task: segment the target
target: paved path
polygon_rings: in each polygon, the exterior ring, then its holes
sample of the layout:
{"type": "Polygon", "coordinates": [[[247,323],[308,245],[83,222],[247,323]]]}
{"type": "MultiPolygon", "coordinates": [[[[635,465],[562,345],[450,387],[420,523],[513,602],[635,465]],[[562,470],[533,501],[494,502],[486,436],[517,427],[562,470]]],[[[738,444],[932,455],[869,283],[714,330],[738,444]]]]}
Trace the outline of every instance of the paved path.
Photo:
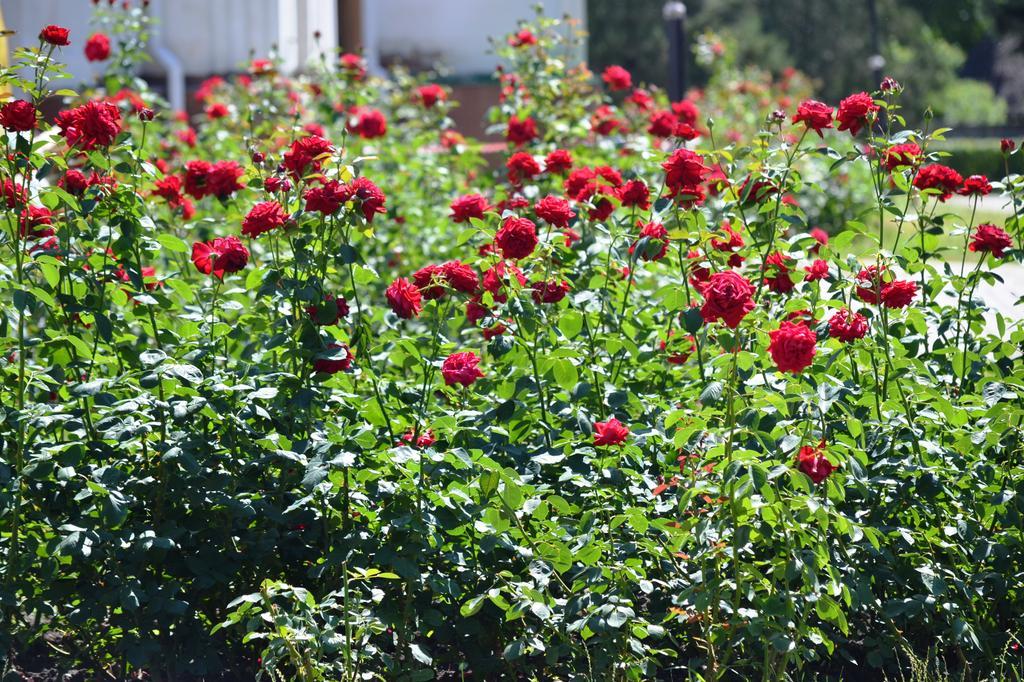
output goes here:
{"type": "Polygon", "coordinates": [[[1016,321],[1024,320],[1024,306],[1017,303],[1024,295],[1024,266],[1017,263],[1007,263],[998,267],[996,271],[1005,283],[989,284],[983,281],[978,286],[974,297],[981,300],[990,309],[986,312],[987,330],[994,334],[998,329],[995,323],[995,311],[999,312],[1006,317],[1016,321]]]}

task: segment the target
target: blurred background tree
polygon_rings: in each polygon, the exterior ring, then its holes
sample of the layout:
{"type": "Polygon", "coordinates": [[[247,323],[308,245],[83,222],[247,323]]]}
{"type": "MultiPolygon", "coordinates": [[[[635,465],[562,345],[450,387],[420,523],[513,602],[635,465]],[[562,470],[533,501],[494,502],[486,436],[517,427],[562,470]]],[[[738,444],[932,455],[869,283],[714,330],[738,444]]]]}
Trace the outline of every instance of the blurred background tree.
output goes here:
{"type": "MultiPolygon", "coordinates": [[[[997,125],[1011,121],[1024,124],[1024,84],[1013,65],[1021,63],[1024,25],[1024,0],[877,0],[881,51],[887,63],[883,70],[907,86],[904,103],[908,117],[918,122],[929,105],[943,123],[962,125],[997,125]]],[[[723,38],[739,64],[753,64],[777,73],[787,66],[796,66],[814,80],[819,97],[833,104],[849,93],[877,88],[868,60],[873,51],[867,0],[687,0],[691,46],[695,35],[709,29],[723,38]]],[[[631,70],[637,80],[658,84],[667,82],[667,42],[661,17],[663,0],[588,0],[589,58],[595,71],[615,62],[631,70]]],[[[699,85],[704,74],[691,67],[692,85],[699,85]]]]}

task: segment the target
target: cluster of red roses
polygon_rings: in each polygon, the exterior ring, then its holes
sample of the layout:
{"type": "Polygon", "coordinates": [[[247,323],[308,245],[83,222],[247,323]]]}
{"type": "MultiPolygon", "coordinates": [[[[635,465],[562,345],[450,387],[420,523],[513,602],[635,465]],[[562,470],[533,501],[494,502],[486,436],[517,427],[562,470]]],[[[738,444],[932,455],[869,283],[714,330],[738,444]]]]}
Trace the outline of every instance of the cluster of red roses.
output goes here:
{"type": "MultiPolygon", "coordinates": [[[[383,294],[396,317],[407,320],[420,316],[424,302],[462,294],[467,318],[473,324],[487,321],[482,333],[487,340],[508,332],[508,323],[497,311],[517,289],[526,290],[537,304],[556,304],[569,294],[571,283],[547,273],[530,281],[519,265],[539,247],[538,221],[562,232],[568,249],[581,237],[571,226],[578,214],[596,222],[607,221],[618,208],[631,209],[636,229],[628,250],[633,260],[658,261],[665,257],[671,242],[669,230],[653,214],[646,220],[635,214],[652,210],[652,190],[641,177],[628,178],[611,166],[577,166],[569,150],[558,148],[538,157],[524,148],[541,138],[533,117],[514,114],[507,118],[506,137],[513,149],[506,161],[509,195],[494,206],[482,193],[465,194],[450,201],[451,218],[456,224],[500,215],[500,226],[479,255],[498,258],[480,272],[458,259],[425,266],[408,277],[395,277],[383,294]],[[564,195],[548,194],[529,201],[524,185],[543,176],[562,183],[564,195]]],[[[343,183],[325,173],[325,164],[337,150],[317,124],[307,124],[305,134],[289,144],[274,167],[263,152],[252,153],[256,168],[276,168],[259,179],[268,198],[253,205],[242,221],[240,235],[252,239],[289,230],[301,221],[285,209],[299,195],[306,211],[330,219],[348,206],[367,223],[386,211],[386,196],[376,184],[362,175],[343,183]]],[[[777,250],[766,254],[754,281],[743,274],[745,240],[740,229],[725,222],[706,250],[690,249],[688,281],[702,298],[698,311],[704,322],[736,329],[759,302],[760,285],[781,296],[794,290],[794,258],[777,250]],[[724,253],[725,269],[706,267],[706,259],[715,252],[724,253]]],[[[244,169],[234,161],[190,160],[179,177],[165,165],[151,193],[191,216],[191,199],[227,199],[243,188],[244,169]]],[[[663,142],[664,197],[686,210],[702,204],[730,184],[722,168],[707,166],[702,155],[690,149],[663,142]]],[[[938,164],[921,165],[925,154],[917,144],[907,141],[884,150],[880,164],[891,173],[910,170],[913,186],[944,201],[955,192],[976,198],[993,191],[988,179],[979,175],[962,178],[954,169],[938,164]]],[[[55,121],[69,147],[82,151],[110,147],[122,130],[119,101],[127,97],[144,122],[153,114],[129,93],[60,112],[55,121]]],[[[780,372],[798,373],[811,366],[818,349],[813,313],[798,310],[769,332],[768,354],[780,372]]],[[[880,106],[863,91],[844,98],[836,109],[814,99],[801,102],[791,120],[820,135],[834,124],[855,136],[873,123],[880,106]]],[[[657,138],[693,139],[699,111],[691,100],[670,103],[670,109],[656,110],[652,96],[635,88],[624,101],[649,116],[648,133],[657,138]]],[[[917,283],[900,279],[885,266],[865,266],[856,276],[855,293],[862,303],[896,309],[908,307],[917,295],[917,283]]],[[[252,254],[239,237],[230,235],[192,244],[192,261],[199,272],[221,279],[246,267],[252,254]]],[[[339,107],[349,131],[367,140],[387,133],[385,114],[369,106],[339,107]]],[[[834,312],[826,323],[829,336],[845,344],[865,338],[870,326],[865,315],[845,307],[834,312]]],[[[441,373],[447,385],[469,386],[483,376],[475,352],[456,352],[443,361],[441,373]]],[[[733,192],[740,203],[793,202],[774,180],[748,175],[733,192]]],[[[0,107],[0,125],[12,133],[34,130],[39,116],[31,103],[15,99],[0,107]]],[[[1013,245],[1008,233],[993,225],[981,224],[973,235],[968,248],[1000,257],[1013,245]]],[[[39,240],[53,239],[52,219],[47,208],[25,206],[21,224],[22,235],[39,240]]],[[[346,299],[327,294],[322,303],[305,309],[314,325],[334,325],[350,311],[346,299]]],[[[332,373],[350,368],[352,355],[345,344],[332,343],[313,363],[317,371],[332,373]]],[[[229,107],[215,99],[224,81],[216,76],[203,83],[196,95],[211,120],[229,115],[229,107]]],[[[630,430],[613,417],[594,426],[594,445],[621,445],[630,430]]],[[[117,181],[94,173],[90,179],[72,168],[60,182],[73,195],[117,181]]],[[[799,465],[817,482],[832,470],[818,448],[803,448],[799,465]]],[[[670,364],[684,364],[696,345],[693,335],[676,338],[682,348],[669,349],[673,331],[660,343],[670,364]]],[[[431,109],[448,99],[444,88],[431,83],[414,89],[411,100],[431,109]]],[[[631,74],[620,66],[610,66],[601,77],[612,92],[633,89],[631,74]]],[[[604,104],[594,113],[593,129],[601,135],[625,128],[604,104]]],[[[340,57],[341,76],[353,82],[366,78],[365,63],[355,54],[340,57]]],[[[815,257],[804,268],[804,282],[829,280],[829,262],[815,257]]],[[[85,46],[90,59],[107,59],[110,39],[98,33],[85,46]]],[[[68,44],[67,30],[51,26],[43,30],[41,40],[55,46],[68,44]]],[[[273,71],[272,63],[257,59],[246,78],[264,77],[273,71]]],[[[513,47],[528,47],[537,40],[526,30],[513,38],[513,47]]],[[[17,201],[20,188],[11,183],[2,189],[8,206],[17,201]]],[[[195,145],[195,132],[189,128],[178,135],[187,146],[195,145]]],[[[828,236],[815,228],[813,257],[828,236]]]]}

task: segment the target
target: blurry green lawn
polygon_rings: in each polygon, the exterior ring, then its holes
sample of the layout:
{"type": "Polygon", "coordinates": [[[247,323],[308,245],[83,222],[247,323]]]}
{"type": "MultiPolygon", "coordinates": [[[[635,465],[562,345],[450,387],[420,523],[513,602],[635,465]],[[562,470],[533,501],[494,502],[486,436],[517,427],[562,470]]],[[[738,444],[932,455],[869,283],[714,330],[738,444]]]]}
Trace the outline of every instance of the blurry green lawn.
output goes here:
{"type": "MultiPolygon", "coordinates": [[[[946,260],[959,261],[965,242],[965,228],[971,220],[972,208],[969,201],[956,198],[938,206],[934,217],[942,217],[944,230],[940,233],[926,235],[926,248],[933,253],[941,249],[946,260]]],[[[1009,208],[1003,209],[1003,198],[997,197],[980,202],[973,219],[973,226],[988,222],[1004,228],[1005,221],[1011,214],[1009,208]]],[[[888,250],[892,249],[899,225],[899,219],[895,216],[887,214],[883,232],[883,247],[888,250]]],[[[917,220],[906,220],[903,225],[900,240],[901,245],[906,245],[911,238],[916,245],[919,239],[917,220]]],[[[873,240],[866,237],[858,237],[854,242],[854,248],[857,253],[873,249],[873,240]]],[[[878,233],[871,228],[877,228],[877,214],[874,214],[874,223],[868,225],[868,229],[874,236],[878,233]]],[[[967,251],[967,261],[976,261],[975,253],[967,251]]]]}

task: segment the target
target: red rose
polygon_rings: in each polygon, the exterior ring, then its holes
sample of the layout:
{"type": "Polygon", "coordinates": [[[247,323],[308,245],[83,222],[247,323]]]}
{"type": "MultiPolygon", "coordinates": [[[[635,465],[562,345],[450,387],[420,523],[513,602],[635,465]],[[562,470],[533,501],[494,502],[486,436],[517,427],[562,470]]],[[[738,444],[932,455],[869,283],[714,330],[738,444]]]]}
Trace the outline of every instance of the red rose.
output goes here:
{"type": "Polygon", "coordinates": [[[1004,250],[1013,248],[1012,238],[1006,231],[994,225],[985,223],[978,225],[969,245],[969,250],[973,252],[990,253],[996,258],[1002,258],[1004,250]]]}
{"type": "Polygon", "coordinates": [[[316,136],[311,136],[294,140],[289,149],[283,156],[283,164],[285,168],[297,182],[308,173],[319,173],[321,169],[324,158],[334,151],[333,145],[326,139],[316,136]]]}
{"type": "Polygon", "coordinates": [[[364,59],[359,55],[351,53],[345,53],[340,56],[339,63],[343,71],[346,75],[354,80],[360,81],[364,79],[366,75],[366,65],[364,59]]]}
{"type": "Polygon", "coordinates": [[[506,218],[502,226],[498,231],[495,237],[495,242],[505,258],[516,260],[529,256],[535,248],[538,242],[535,225],[531,220],[524,218],[511,216],[506,218]]]}
{"type": "Polygon", "coordinates": [[[244,268],[248,264],[249,252],[238,238],[233,235],[223,238],[216,238],[208,242],[198,242],[193,244],[192,255],[192,261],[199,272],[206,274],[212,274],[218,278],[223,279],[224,274],[236,272],[244,268]]]}
{"type": "Polygon", "coordinates": [[[446,92],[440,85],[434,84],[427,84],[417,87],[415,94],[415,100],[428,109],[433,107],[439,102],[444,102],[447,96],[446,92]]]}
{"type": "Polygon", "coordinates": [[[636,105],[636,107],[642,111],[648,111],[654,106],[654,100],[647,91],[637,88],[626,99],[627,102],[636,105]]]}
{"type": "Polygon", "coordinates": [[[342,193],[345,202],[352,201],[357,201],[366,222],[371,224],[375,215],[386,213],[386,197],[380,189],[370,180],[362,175],[343,186],[342,193]]]}
{"type": "Polygon", "coordinates": [[[797,112],[792,118],[793,123],[803,122],[808,130],[813,130],[823,138],[822,130],[826,128],[831,128],[833,111],[832,107],[815,100],[806,100],[797,107],[797,112]]]}
{"type": "Polygon", "coordinates": [[[849,96],[841,100],[835,119],[841,124],[837,127],[839,131],[850,130],[851,134],[855,136],[863,126],[867,124],[869,115],[878,111],[879,106],[875,104],[870,95],[864,92],[860,92],[849,96]]]}
{"type": "Polygon", "coordinates": [[[782,322],[779,328],[770,332],[770,342],[768,350],[778,369],[783,372],[799,373],[811,364],[816,353],[816,337],[813,331],[802,323],[782,322]]]}
{"type": "Polygon", "coordinates": [[[383,113],[376,109],[361,107],[355,111],[354,115],[349,121],[347,128],[350,133],[358,134],[361,138],[368,139],[374,139],[383,136],[387,131],[386,119],[383,113]]]}
{"type": "Polygon", "coordinates": [[[837,339],[844,343],[850,343],[864,337],[868,330],[868,323],[865,317],[859,313],[853,312],[845,308],[841,308],[832,315],[828,322],[830,337],[837,339]]]}
{"type": "Polygon", "coordinates": [[[611,91],[618,91],[628,89],[632,87],[632,80],[630,72],[621,66],[615,65],[611,65],[606,68],[602,75],[602,79],[611,91]]]}
{"type": "Polygon", "coordinates": [[[568,227],[569,222],[575,215],[568,202],[564,198],[552,195],[548,195],[535,204],[534,209],[537,216],[541,219],[556,227],[563,228],[568,227]]]}
{"type": "Polygon", "coordinates": [[[102,33],[95,33],[87,39],[84,48],[84,53],[88,61],[93,62],[106,60],[110,55],[111,50],[109,37],[102,33]]]}
{"type": "Polygon", "coordinates": [[[264,182],[264,188],[268,193],[285,192],[290,191],[292,185],[290,180],[277,176],[269,176],[264,182]]]}
{"type": "Polygon", "coordinates": [[[649,239],[639,256],[645,261],[658,261],[666,255],[669,243],[668,231],[663,224],[654,221],[646,223],[637,221],[640,228],[639,239],[630,246],[629,253],[633,254],[641,239],[649,239]]]}
{"type": "Polygon", "coordinates": [[[799,451],[798,456],[798,468],[804,473],[809,476],[815,484],[819,484],[826,480],[832,472],[837,469],[829,462],[821,450],[823,444],[816,448],[811,446],[802,446],[799,451]]]}
{"type": "Polygon", "coordinates": [[[984,196],[989,194],[992,190],[992,186],[985,175],[978,174],[967,177],[963,182],[963,186],[958,190],[958,194],[966,196],[984,196]]]}
{"type": "Polygon", "coordinates": [[[385,294],[389,304],[395,314],[399,317],[405,319],[410,319],[419,315],[422,309],[421,301],[422,299],[420,290],[413,284],[406,279],[399,277],[387,288],[385,294]]]}
{"type": "Polygon", "coordinates": [[[660,110],[652,113],[649,118],[649,125],[646,132],[656,137],[663,138],[671,137],[674,134],[679,123],[676,117],[672,112],[665,110],[660,110]]]}
{"type": "Polygon", "coordinates": [[[225,198],[244,187],[237,181],[245,174],[240,165],[233,161],[217,161],[211,168],[207,181],[208,193],[219,198],[225,198]]]}
{"type": "Polygon", "coordinates": [[[903,88],[901,84],[894,78],[890,76],[885,76],[880,83],[880,89],[884,92],[901,92],[903,88]]]}
{"type": "Polygon", "coordinates": [[[440,267],[441,274],[448,285],[453,289],[462,293],[473,294],[477,291],[480,285],[479,279],[477,274],[470,265],[465,264],[458,260],[454,260],[443,263],[440,267]]]}
{"type": "Polygon", "coordinates": [[[173,175],[169,175],[156,181],[154,187],[152,194],[165,199],[169,202],[180,201],[181,183],[181,179],[177,176],[173,175]]]}
{"type": "Polygon", "coordinates": [[[319,305],[315,304],[311,305],[306,308],[306,312],[314,323],[319,326],[330,326],[335,324],[341,319],[347,316],[350,311],[349,305],[344,297],[335,297],[328,293],[324,298],[323,303],[319,305]]]}
{"type": "Polygon", "coordinates": [[[916,143],[905,143],[894,145],[886,150],[883,157],[883,163],[887,170],[892,171],[900,167],[915,166],[922,156],[922,150],[916,143]]]}
{"type": "Polygon", "coordinates": [[[889,308],[902,308],[907,306],[912,302],[917,290],[917,285],[914,281],[900,280],[896,280],[884,286],[881,291],[881,296],[882,304],[889,308]]]}
{"type": "Polygon", "coordinates": [[[474,325],[479,322],[485,317],[490,316],[490,310],[480,302],[480,297],[479,296],[466,300],[466,318],[470,325],[474,325]]]}
{"type": "Polygon", "coordinates": [[[220,102],[215,102],[207,105],[204,111],[209,120],[216,120],[228,116],[229,112],[228,106],[220,102]]]}
{"type": "Polygon", "coordinates": [[[726,252],[733,252],[741,248],[745,245],[745,241],[740,233],[732,228],[728,221],[723,221],[722,228],[728,237],[728,241],[714,237],[710,241],[711,246],[716,250],[726,252]]]}
{"type": "Polygon", "coordinates": [[[780,252],[776,252],[769,255],[765,260],[766,271],[771,274],[765,276],[765,282],[772,291],[778,293],[788,293],[794,288],[795,284],[789,274],[790,271],[789,264],[794,259],[780,252]]]}
{"type": "Polygon", "coordinates": [[[326,351],[314,360],[313,365],[313,369],[317,372],[328,374],[333,374],[347,370],[351,367],[352,361],[352,352],[346,344],[335,342],[328,345],[326,351]]]}
{"type": "Polygon", "coordinates": [[[197,199],[210,195],[220,198],[225,198],[243,187],[238,181],[244,173],[243,169],[234,161],[219,161],[212,164],[206,161],[198,160],[186,163],[185,192],[197,199]]]}
{"type": "Polygon", "coordinates": [[[592,220],[600,222],[606,220],[614,212],[615,206],[608,198],[602,196],[591,201],[594,207],[588,210],[588,217],[592,220]]]}
{"type": "Polygon", "coordinates": [[[497,206],[497,211],[503,214],[509,211],[516,211],[530,206],[530,201],[520,194],[516,194],[508,198],[499,202],[497,206]]]}
{"type": "Polygon", "coordinates": [[[120,112],[117,106],[108,102],[91,101],[79,107],[60,112],[55,120],[69,146],[77,146],[84,150],[91,150],[98,147],[106,147],[113,143],[121,128],[120,112]]]}
{"type": "Polygon", "coordinates": [[[36,121],[36,109],[30,102],[23,100],[13,100],[4,104],[0,109],[0,126],[11,132],[26,132],[31,130],[35,127],[36,121]]]}
{"type": "Polygon", "coordinates": [[[510,156],[506,163],[508,171],[508,181],[514,185],[519,185],[525,179],[533,178],[541,173],[541,167],[533,156],[524,152],[516,152],[510,156]]]}
{"type": "Polygon", "coordinates": [[[863,302],[871,304],[877,304],[880,291],[886,286],[891,278],[883,266],[880,272],[878,266],[872,265],[864,268],[858,273],[855,279],[856,294],[863,302]]]}
{"type": "Polygon", "coordinates": [[[829,274],[829,266],[827,261],[820,259],[815,259],[810,265],[805,267],[805,271],[807,274],[805,278],[806,281],[817,281],[827,278],[829,274]]]}
{"type": "Polygon", "coordinates": [[[424,299],[433,300],[440,298],[445,294],[445,285],[456,291],[471,294],[475,294],[480,285],[479,279],[475,271],[469,266],[458,260],[453,260],[440,265],[427,265],[413,274],[413,282],[419,290],[424,299]]]}
{"type": "Polygon", "coordinates": [[[698,186],[711,170],[703,164],[703,157],[685,148],[680,148],[675,150],[667,160],[661,164],[666,173],[666,184],[670,191],[670,198],[681,194],[688,195],[703,195],[698,186]]]}
{"type": "Polygon", "coordinates": [[[58,46],[66,46],[70,45],[69,38],[69,29],[55,25],[47,25],[40,33],[38,37],[42,41],[51,45],[58,46]]]}
{"type": "Polygon", "coordinates": [[[331,180],[317,187],[309,189],[304,195],[306,201],[305,210],[312,212],[319,212],[325,215],[332,215],[338,211],[341,205],[349,199],[349,193],[337,180],[331,180]]]}
{"type": "Polygon", "coordinates": [[[564,186],[566,194],[571,198],[577,201],[582,201],[589,197],[596,189],[597,185],[593,181],[596,175],[592,169],[586,168],[580,168],[571,171],[565,181],[564,186]]]}
{"type": "Polygon", "coordinates": [[[671,103],[671,108],[672,112],[680,122],[691,126],[695,125],[699,115],[699,110],[695,103],[689,100],[683,100],[671,103]]]}
{"type": "Polygon", "coordinates": [[[537,39],[535,35],[527,29],[521,29],[520,31],[510,36],[507,41],[510,46],[515,47],[520,47],[537,44],[537,39]]]}
{"type": "Polygon", "coordinates": [[[681,138],[684,140],[689,141],[695,139],[700,135],[699,131],[688,124],[682,123],[677,123],[672,133],[673,136],[681,138]]]}
{"type": "Polygon", "coordinates": [[[275,201],[257,203],[244,218],[242,224],[242,234],[251,238],[255,238],[262,234],[285,224],[288,217],[281,205],[275,201]]]}
{"type": "Polygon", "coordinates": [[[754,307],[753,295],[756,290],[747,279],[732,270],[712,273],[700,290],[705,300],[700,310],[701,316],[708,324],[720,319],[730,328],[736,328],[740,322],[754,307]]]}
{"type": "Polygon", "coordinates": [[[184,188],[185,192],[196,199],[200,199],[209,194],[208,187],[208,183],[209,175],[212,169],[212,164],[203,160],[195,160],[187,163],[184,181],[184,188]]]}
{"type": "Polygon", "coordinates": [[[39,206],[30,205],[20,213],[20,226],[19,230],[22,237],[44,238],[53,236],[56,233],[52,227],[52,212],[47,208],[39,206]]]}
{"type": "Polygon", "coordinates": [[[552,280],[550,281],[539,281],[531,283],[532,295],[534,301],[538,304],[544,303],[551,304],[561,301],[567,294],[570,290],[570,285],[565,281],[552,280]]]}
{"type": "Polygon", "coordinates": [[[639,179],[631,179],[616,191],[622,206],[628,208],[635,207],[645,211],[650,209],[650,191],[645,182],[639,179]]]}
{"type": "Polygon", "coordinates": [[[703,264],[706,260],[705,256],[698,250],[694,249],[687,252],[687,260],[693,261],[687,265],[689,276],[689,280],[698,292],[702,292],[711,275],[711,270],[703,264]]]}
{"type": "Polygon", "coordinates": [[[27,191],[25,187],[15,182],[10,178],[4,178],[0,193],[4,204],[8,209],[12,209],[27,202],[28,198],[27,191]]]}
{"type": "MultiPolygon", "coordinates": [[[[254,76],[264,76],[272,74],[275,68],[273,62],[267,59],[253,59],[249,65],[247,71],[254,76]]],[[[252,82],[250,81],[246,81],[246,86],[252,82]]]]}
{"type": "Polygon", "coordinates": [[[459,384],[463,386],[469,386],[484,375],[478,368],[480,359],[474,352],[459,352],[448,356],[442,364],[441,372],[446,385],[459,384]]]}
{"type": "Polygon", "coordinates": [[[914,180],[914,186],[921,190],[938,189],[940,201],[946,201],[963,181],[962,176],[952,168],[939,164],[930,164],[921,168],[914,180]]]}
{"type": "Polygon", "coordinates": [[[818,243],[809,249],[810,253],[815,254],[819,252],[821,246],[827,246],[829,242],[829,237],[828,233],[818,227],[815,227],[810,230],[809,235],[818,243]]]}
{"type": "Polygon", "coordinates": [[[113,176],[107,175],[100,175],[93,171],[92,171],[88,179],[88,186],[91,187],[96,186],[114,189],[118,186],[118,182],[113,176]]]}
{"type": "Polygon", "coordinates": [[[195,130],[189,126],[187,129],[175,131],[175,135],[182,143],[191,148],[195,148],[197,141],[197,136],[195,130]]]}
{"type": "Polygon", "coordinates": [[[83,173],[75,169],[68,169],[62,178],[58,180],[58,186],[64,189],[71,194],[78,196],[85,192],[89,185],[87,180],[83,173]]]}
{"type": "Polygon", "coordinates": [[[482,283],[483,289],[491,294],[494,301],[501,303],[507,301],[507,296],[503,291],[513,277],[518,282],[519,286],[525,286],[526,278],[520,269],[513,264],[503,261],[499,261],[485,272],[482,283]]]}
{"type": "Polygon", "coordinates": [[[453,221],[457,223],[466,222],[471,218],[484,219],[484,214],[492,208],[481,194],[469,194],[458,197],[451,202],[450,207],[452,212],[450,216],[453,221]]]}
{"type": "Polygon", "coordinates": [[[608,105],[601,105],[596,108],[594,113],[591,118],[591,127],[597,134],[606,136],[611,134],[618,130],[626,131],[626,124],[616,117],[614,108],[608,105]]]}
{"type": "Polygon", "coordinates": [[[445,292],[442,272],[440,266],[429,264],[413,273],[412,278],[415,285],[424,299],[429,300],[435,300],[441,298],[445,292]]]}
{"type": "Polygon", "coordinates": [[[625,442],[630,434],[629,429],[618,420],[613,417],[605,422],[598,422],[594,424],[594,446],[609,446],[620,445],[625,442]]]}
{"type": "Polygon", "coordinates": [[[532,117],[527,116],[526,118],[520,119],[516,116],[512,116],[508,121],[506,133],[506,139],[517,146],[520,146],[534,140],[538,135],[535,122],[532,117]]]}
{"type": "MultiPolygon", "coordinates": [[[[415,447],[422,449],[431,446],[437,441],[432,430],[428,429],[418,436],[415,435],[414,429],[410,429],[401,436],[401,441],[411,445],[415,436],[415,447]]],[[[397,444],[402,445],[401,442],[397,444]]]]}
{"type": "Polygon", "coordinates": [[[1008,138],[1004,138],[1000,140],[1000,149],[1003,154],[1008,154],[1012,152],[1016,149],[1016,142],[1013,140],[1008,138]]]}
{"type": "MultiPolygon", "coordinates": [[[[203,102],[211,97],[215,91],[225,84],[224,78],[218,76],[211,76],[200,83],[193,96],[197,102],[203,102]]],[[[183,115],[188,116],[183,112],[179,112],[183,115]]]]}
{"type": "Polygon", "coordinates": [[[544,171],[551,174],[563,174],[571,169],[573,164],[573,160],[570,152],[563,149],[555,149],[546,156],[544,162],[544,171]]]}

